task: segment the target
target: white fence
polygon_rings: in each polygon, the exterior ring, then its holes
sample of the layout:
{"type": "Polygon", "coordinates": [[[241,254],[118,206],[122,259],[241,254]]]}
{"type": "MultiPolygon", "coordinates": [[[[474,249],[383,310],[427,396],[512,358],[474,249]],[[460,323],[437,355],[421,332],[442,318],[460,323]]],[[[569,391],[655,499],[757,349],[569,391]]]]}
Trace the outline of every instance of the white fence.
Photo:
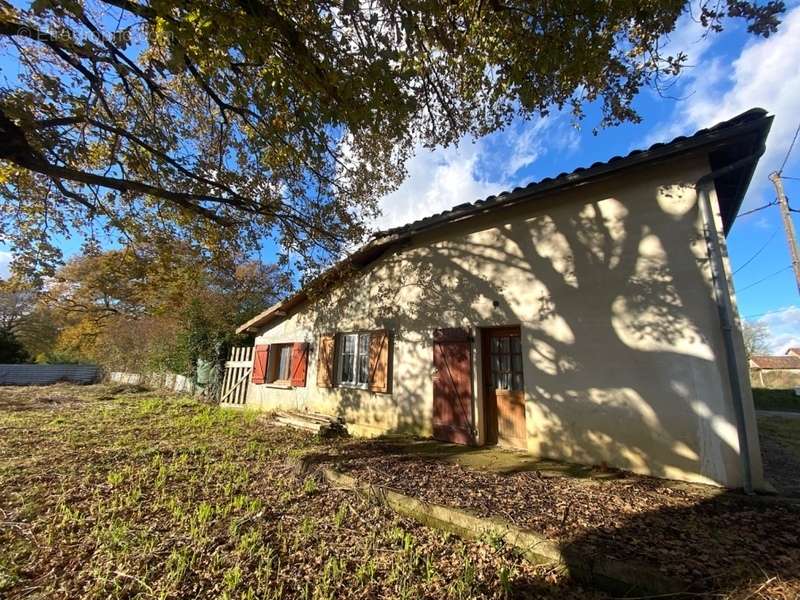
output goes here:
{"type": "Polygon", "coordinates": [[[100,367],[93,365],[51,364],[1,364],[0,369],[0,385],[16,385],[20,386],[37,385],[48,385],[60,382],[68,382],[82,384],[89,384],[99,381],[101,377],[100,367]]]}
{"type": "Polygon", "coordinates": [[[142,385],[153,388],[164,389],[180,393],[195,394],[201,390],[191,379],[185,376],[172,373],[151,373],[143,374],[123,372],[110,372],[108,379],[113,382],[135,385],[142,385]]]}

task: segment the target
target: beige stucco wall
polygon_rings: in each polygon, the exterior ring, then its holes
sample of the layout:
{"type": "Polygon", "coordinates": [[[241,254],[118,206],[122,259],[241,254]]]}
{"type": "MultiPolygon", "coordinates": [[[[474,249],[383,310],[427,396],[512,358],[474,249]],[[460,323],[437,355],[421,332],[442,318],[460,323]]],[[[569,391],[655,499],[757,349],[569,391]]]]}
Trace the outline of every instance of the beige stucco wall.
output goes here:
{"type": "MultiPolygon", "coordinates": [[[[475,331],[474,370],[475,407],[479,431],[483,434],[479,345],[480,327],[515,324],[521,325],[529,451],[541,456],[586,463],[604,463],[655,476],[741,486],[737,430],[727,377],[717,309],[712,296],[705,241],[693,183],[709,169],[700,156],[646,168],[511,209],[423,235],[399,253],[384,257],[337,289],[309,303],[261,332],[256,343],[311,342],[307,387],[290,390],[250,384],[248,405],[265,409],[300,408],[343,415],[358,434],[406,431],[430,435],[432,402],[432,329],[465,325],[475,331]],[[394,332],[391,394],[316,387],[316,346],[320,333],[386,328],[394,332]]],[[[748,416],[755,421],[748,387],[748,416]]],[[[761,478],[760,458],[755,468],[758,482],[761,478]]]]}

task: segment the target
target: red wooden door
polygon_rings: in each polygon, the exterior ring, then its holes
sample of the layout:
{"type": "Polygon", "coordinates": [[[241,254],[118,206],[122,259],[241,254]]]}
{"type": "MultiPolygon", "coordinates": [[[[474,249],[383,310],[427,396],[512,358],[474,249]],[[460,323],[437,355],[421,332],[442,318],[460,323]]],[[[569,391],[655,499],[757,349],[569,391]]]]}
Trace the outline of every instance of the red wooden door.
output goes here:
{"type": "Polygon", "coordinates": [[[520,331],[518,327],[487,329],[482,331],[483,348],[482,355],[484,385],[486,390],[485,399],[487,431],[487,442],[513,448],[526,449],[527,439],[520,331]]]}
{"type": "Polygon", "coordinates": [[[467,332],[460,329],[441,329],[434,332],[433,360],[434,364],[433,389],[433,430],[435,439],[463,444],[476,444],[476,439],[473,414],[471,371],[471,345],[467,332]]]}

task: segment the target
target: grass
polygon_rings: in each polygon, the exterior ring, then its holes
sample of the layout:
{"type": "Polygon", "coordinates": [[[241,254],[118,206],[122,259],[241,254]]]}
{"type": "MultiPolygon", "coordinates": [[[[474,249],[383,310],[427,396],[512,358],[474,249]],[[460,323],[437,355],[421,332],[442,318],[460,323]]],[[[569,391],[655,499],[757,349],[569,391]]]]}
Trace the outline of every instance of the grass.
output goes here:
{"type": "Polygon", "coordinates": [[[0,388],[0,598],[113,598],[140,599],[207,598],[234,599],[419,598],[598,597],[574,584],[556,569],[530,566],[493,541],[467,542],[430,530],[312,478],[296,478],[286,458],[316,450],[323,442],[307,434],[266,425],[253,413],[220,409],[182,397],[165,397],[126,388],[55,386],[48,388],[0,388]]]}
{"type": "Polygon", "coordinates": [[[758,427],[762,435],[767,435],[791,451],[800,458],[800,418],[764,417],[758,418],[758,427]]]}
{"type": "Polygon", "coordinates": [[[800,396],[795,395],[794,390],[757,388],[753,388],[753,395],[755,407],[758,410],[789,411],[796,411],[800,412],[800,396]]]}

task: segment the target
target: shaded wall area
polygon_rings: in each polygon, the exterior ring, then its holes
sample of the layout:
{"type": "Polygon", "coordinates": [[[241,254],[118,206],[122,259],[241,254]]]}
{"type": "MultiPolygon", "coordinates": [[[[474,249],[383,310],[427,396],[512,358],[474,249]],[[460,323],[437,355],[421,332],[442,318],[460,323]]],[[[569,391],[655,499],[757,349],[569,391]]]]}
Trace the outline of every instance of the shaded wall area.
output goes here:
{"type": "MultiPolygon", "coordinates": [[[[362,427],[359,433],[403,431],[431,433],[433,329],[464,326],[474,332],[474,409],[480,429],[483,419],[479,345],[481,327],[519,325],[522,335],[528,450],[536,455],[576,462],[601,463],[664,477],[740,486],[737,429],[729,390],[717,309],[712,299],[706,245],[693,184],[708,169],[703,156],[646,168],[515,208],[499,211],[419,237],[401,251],[385,257],[260,334],[257,344],[306,340],[312,344],[308,387],[286,391],[251,385],[250,402],[256,406],[304,408],[339,414],[362,427]],[[387,328],[394,333],[392,393],[375,394],[359,390],[316,388],[316,341],[321,333],[387,328]]],[[[754,420],[750,396],[745,412],[754,420]]],[[[753,466],[759,481],[760,463],[753,466]]]]}

